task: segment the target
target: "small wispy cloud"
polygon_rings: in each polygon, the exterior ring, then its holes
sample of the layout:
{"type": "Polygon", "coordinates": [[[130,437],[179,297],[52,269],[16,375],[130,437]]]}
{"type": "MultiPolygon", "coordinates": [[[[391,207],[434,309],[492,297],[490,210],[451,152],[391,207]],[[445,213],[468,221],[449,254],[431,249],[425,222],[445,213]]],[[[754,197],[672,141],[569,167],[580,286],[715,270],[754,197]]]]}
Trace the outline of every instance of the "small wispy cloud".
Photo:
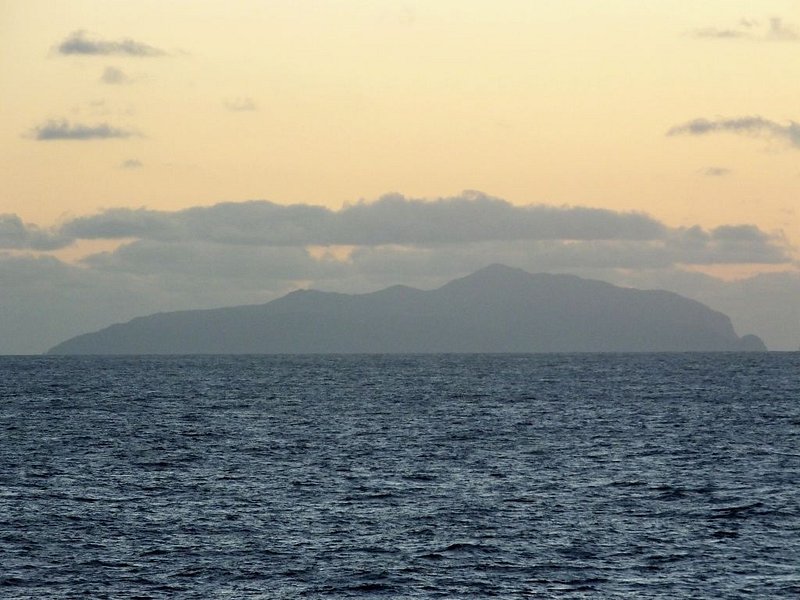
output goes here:
{"type": "Polygon", "coordinates": [[[730,169],[722,167],[708,167],[700,172],[702,176],[711,177],[724,177],[730,175],[732,171],[730,169]]]}
{"type": "Polygon", "coordinates": [[[224,101],[224,105],[227,110],[235,112],[241,112],[256,111],[259,109],[253,99],[249,98],[238,98],[224,101]]]}
{"type": "Polygon", "coordinates": [[[782,19],[778,18],[772,18],[770,21],[769,28],[766,36],[768,40],[781,41],[796,41],[800,40],[800,35],[795,27],[783,23],[782,19]]]}
{"type": "Polygon", "coordinates": [[[132,81],[121,69],[111,66],[106,67],[101,76],[100,81],[105,84],[114,85],[119,85],[129,83],[132,81]]]}
{"type": "Polygon", "coordinates": [[[708,27],[695,30],[693,33],[693,37],[701,39],[737,39],[750,37],[749,32],[737,29],[723,29],[712,27],[708,27]]]}
{"type": "Polygon", "coordinates": [[[698,118],[670,128],[667,133],[668,136],[687,135],[695,136],[726,132],[730,133],[781,140],[786,142],[795,149],[800,149],[800,123],[793,121],[784,124],[758,116],[747,116],[735,118],[710,120],[703,118],[698,118]]]}
{"type": "Polygon", "coordinates": [[[800,41],[800,35],[796,28],[786,23],[779,17],[770,18],[765,26],[755,19],[741,19],[734,27],[707,27],[694,30],[691,36],[700,39],[708,39],[729,40],[742,39],[756,41],[800,41]]]}
{"type": "Polygon", "coordinates": [[[66,120],[50,120],[31,131],[31,136],[38,141],[46,141],[61,140],[78,141],[123,138],[127,138],[137,135],[134,131],[114,127],[106,123],[94,125],[89,125],[78,123],[73,124],[66,120]]]}
{"type": "Polygon", "coordinates": [[[120,168],[125,169],[138,169],[144,166],[140,160],[136,159],[127,159],[121,163],[120,168]]]}
{"type": "Polygon", "coordinates": [[[115,55],[137,57],[153,57],[164,56],[168,53],[161,49],[129,38],[116,41],[90,38],[85,30],[79,30],[72,33],[57,46],[58,53],[64,55],[79,55],[102,56],[115,55]]]}

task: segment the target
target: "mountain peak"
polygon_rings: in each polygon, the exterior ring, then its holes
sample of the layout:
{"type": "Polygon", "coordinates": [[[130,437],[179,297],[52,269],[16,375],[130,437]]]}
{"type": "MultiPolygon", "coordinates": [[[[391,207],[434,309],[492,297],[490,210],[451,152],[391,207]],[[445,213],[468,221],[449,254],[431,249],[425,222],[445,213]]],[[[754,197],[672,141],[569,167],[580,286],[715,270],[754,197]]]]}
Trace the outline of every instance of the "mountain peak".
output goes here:
{"type": "Polygon", "coordinates": [[[533,276],[526,271],[520,268],[512,267],[498,263],[492,263],[474,272],[467,277],[474,277],[478,278],[483,277],[512,277],[529,279],[533,276]]]}
{"type": "Polygon", "coordinates": [[[444,288],[469,286],[476,285],[480,286],[495,285],[506,285],[510,282],[529,282],[533,276],[529,273],[521,269],[512,267],[497,263],[493,263],[470,274],[460,278],[453,280],[442,286],[444,288]]]}

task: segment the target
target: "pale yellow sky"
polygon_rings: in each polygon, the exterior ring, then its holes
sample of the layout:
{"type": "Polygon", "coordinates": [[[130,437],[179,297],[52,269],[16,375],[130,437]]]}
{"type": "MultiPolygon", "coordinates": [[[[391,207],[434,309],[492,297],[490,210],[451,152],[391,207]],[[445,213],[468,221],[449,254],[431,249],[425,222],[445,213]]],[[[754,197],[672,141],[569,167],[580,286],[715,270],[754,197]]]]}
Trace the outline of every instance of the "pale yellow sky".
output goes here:
{"type": "Polygon", "coordinates": [[[800,42],[767,40],[770,18],[779,17],[786,28],[800,26],[798,2],[674,1],[404,1],[137,2],[8,0],[0,3],[0,83],[3,93],[0,138],[4,186],[0,209],[41,225],[108,206],[144,206],[169,209],[255,198],[336,206],[396,190],[411,196],[437,197],[475,188],[516,203],[570,204],[645,211],[671,225],[754,223],[767,230],[781,229],[798,242],[799,221],[794,209],[800,177],[800,149],[783,141],[728,134],[666,137],[668,128],[695,118],[732,118],[757,115],[780,123],[799,118],[800,42]],[[132,39],[168,52],[160,57],[59,55],[55,47],[77,29],[93,40],[132,39]],[[25,135],[50,118],[90,125],[105,123],[139,133],[126,139],[36,141],[25,135]],[[738,29],[753,39],[698,39],[692,31],[738,29]],[[113,86],[99,82],[106,67],[118,68],[130,81],[113,86]],[[225,105],[252,104],[255,110],[230,111],[225,105]],[[726,169],[726,176],[704,176],[708,168],[726,169]],[[127,160],[141,161],[141,168],[118,168],[127,160]],[[740,26],[744,18],[758,25],[740,26]]]}

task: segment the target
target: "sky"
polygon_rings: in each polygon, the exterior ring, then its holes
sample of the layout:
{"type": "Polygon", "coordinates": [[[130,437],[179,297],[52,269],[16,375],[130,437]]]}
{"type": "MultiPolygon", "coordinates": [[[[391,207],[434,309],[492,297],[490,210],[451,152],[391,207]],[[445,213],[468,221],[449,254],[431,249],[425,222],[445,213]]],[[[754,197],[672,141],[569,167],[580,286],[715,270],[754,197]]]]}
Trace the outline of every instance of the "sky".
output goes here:
{"type": "Polygon", "coordinates": [[[69,337],[152,312],[266,302],[299,287],[362,293],[399,283],[428,289],[497,261],[534,272],[567,272],[631,287],[670,289],[729,314],[738,333],[760,335],[772,350],[800,348],[800,8],[799,1],[561,0],[303,0],[158,0],[0,0],[0,354],[40,353],[69,337]]]}

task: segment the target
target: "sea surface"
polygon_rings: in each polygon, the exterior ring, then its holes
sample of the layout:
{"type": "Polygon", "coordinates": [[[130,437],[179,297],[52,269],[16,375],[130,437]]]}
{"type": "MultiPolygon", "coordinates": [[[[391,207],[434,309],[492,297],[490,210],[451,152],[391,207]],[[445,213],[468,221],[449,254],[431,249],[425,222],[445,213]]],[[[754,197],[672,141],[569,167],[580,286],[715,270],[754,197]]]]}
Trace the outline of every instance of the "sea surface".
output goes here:
{"type": "Polygon", "coordinates": [[[0,357],[0,598],[48,598],[800,598],[800,353],[746,354],[77,357],[0,357]]]}

